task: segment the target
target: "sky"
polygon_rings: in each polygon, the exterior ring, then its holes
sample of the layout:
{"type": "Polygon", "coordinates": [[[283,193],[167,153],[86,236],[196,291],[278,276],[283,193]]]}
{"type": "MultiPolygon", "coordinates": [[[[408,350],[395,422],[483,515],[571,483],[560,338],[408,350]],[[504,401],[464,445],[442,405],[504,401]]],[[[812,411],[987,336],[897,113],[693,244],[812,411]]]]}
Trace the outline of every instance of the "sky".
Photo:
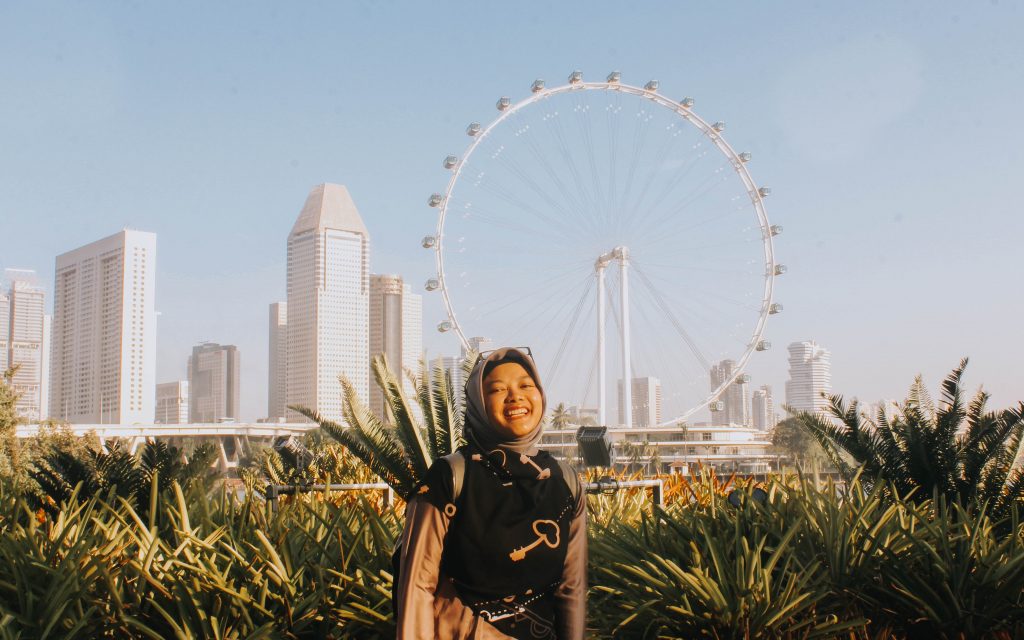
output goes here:
{"type": "MultiPolygon", "coordinates": [[[[0,268],[33,268],[50,294],[56,255],[129,227],[157,233],[158,383],[183,378],[191,346],[203,340],[238,345],[242,360],[242,418],[253,419],[266,414],[267,304],[285,298],[286,237],[312,185],[333,181],[347,185],[372,236],[372,271],[401,274],[416,288],[434,273],[433,256],[418,245],[436,226],[425,199],[448,180],[440,161],[466,147],[465,124],[492,119],[498,96],[525,97],[534,78],[561,83],[574,68],[595,79],[617,69],[634,85],[656,78],[666,93],[693,96],[703,118],[727,121],[730,144],[754,153],[751,171],[758,183],[772,187],[768,217],[785,228],[774,249],[789,271],[777,281],[776,298],[786,310],[770,319],[764,336],[775,346],[748,366],[754,385],[772,384],[780,401],[787,374],[786,344],[812,338],[831,351],[834,390],[870,402],[901,397],[919,372],[932,388],[964,357],[969,357],[967,388],[985,387],[997,408],[1023,400],[1019,239],[1024,235],[1019,192],[1024,128],[1018,112],[1024,101],[1024,3],[993,2],[758,2],[534,3],[406,2],[267,3],[2,2],[0,10],[0,268]]],[[[457,352],[455,338],[432,330],[446,315],[438,298],[424,292],[424,344],[431,354],[457,352]]]]}

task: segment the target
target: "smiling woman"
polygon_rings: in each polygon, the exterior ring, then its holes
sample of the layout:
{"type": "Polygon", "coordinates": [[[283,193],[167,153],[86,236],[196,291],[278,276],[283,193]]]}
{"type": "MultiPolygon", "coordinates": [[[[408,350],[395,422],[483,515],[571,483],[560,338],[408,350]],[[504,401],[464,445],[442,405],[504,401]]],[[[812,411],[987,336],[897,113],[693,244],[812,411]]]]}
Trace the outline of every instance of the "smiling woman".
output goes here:
{"type": "Polygon", "coordinates": [[[532,357],[520,349],[504,348],[479,357],[466,383],[465,447],[433,464],[424,483],[408,502],[405,527],[400,542],[400,569],[395,603],[399,638],[498,638],[581,639],[585,624],[586,564],[585,505],[576,471],[535,447],[541,436],[545,397],[532,357]]]}

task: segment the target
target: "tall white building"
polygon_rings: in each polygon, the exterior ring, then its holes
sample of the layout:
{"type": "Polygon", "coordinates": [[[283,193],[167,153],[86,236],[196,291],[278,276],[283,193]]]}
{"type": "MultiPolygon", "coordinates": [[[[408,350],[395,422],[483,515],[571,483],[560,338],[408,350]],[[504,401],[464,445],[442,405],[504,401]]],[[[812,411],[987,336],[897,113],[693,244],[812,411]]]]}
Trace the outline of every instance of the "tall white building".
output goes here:
{"type": "MultiPolygon", "coordinates": [[[[469,349],[478,354],[495,349],[494,342],[491,338],[479,336],[467,338],[469,345],[469,349]]],[[[465,345],[461,349],[462,358],[464,358],[469,354],[465,345]]]]}
{"type": "MultiPolygon", "coordinates": [[[[346,188],[335,184],[321,184],[312,189],[288,237],[287,280],[287,307],[288,313],[286,383],[286,405],[298,405],[316,410],[329,419],[341,420],[343,395],[338,376],[347,377],[360,398],[367,398],[369,389],[369,235],[359,213],[346,188]]],[[[287,410],[288,420],[303,420],[299,414],[287,410]]]]}
{"type": "Polygon", "coordinates": [[[267,416],[269,421],[277,421],[283,419],[286,414],[286,374],[287,352],[287,302],[276,302],[269,305],[268,388],[268,403],[267,416]]]}
{"type": "MultiPolygon", "coordinates": [[[[725,425],[732,424],[744,426],[751,426],[751,421],[748,388],[750,379],[747,374],[740,373],[732,383],[728,385],[718,397],[718,400],[722,402],[722,408],[715,418],[714,423],[725,425]]],[[[710,373],[710,390],[716,389],[736,374],[736,363],[732,360],[723,360],[717,364],[712,366],[710,373]]]]}
{"type": "MultiPolygon", "coordinates": [[[[399,275],[370,275],[369,332],[369,346],[371,358],[384,354],[394,374],[402,380],[405,391],[412,398],[415,390],[405,373],[406,369],[420,374],[420,359],[422,351],[422,296],[413,293],[399,275]]],[[[370,395],[370,407],[379,417],[384,414],[385,403],[382,391],[374,383],[370,395]]]]}
{"type": "Polygon", "coordinates": [[[47,318],[44,313],[44,291],[38,286],[34,271],[9,269],[4,272],[9,285],[5,291],[0,291],[0,374],[12,367],[18,367],[11,382],[14,391],[20,395],[16,405],[17,414],[31,422],[37,422],[47,416],[46,400],[48,347],[47,318]]]}
{"type": "Polygon", "coordinates": [[[156,384],[156,405],[155,424],[187,424],[189,420],[189,382],[184,380],[156,384]]]}
{"type": "Polygon", "coordinates": [[[788,346],[790,379],[786,382],[786,404],[794,411],[818,412],[826,409],[828,405],[827,399],[821,395],[831,393],[830,352],[813,341],[793,342],[788,346]]]}
{"type": "Polygon", "coordinates": [[[763,431],[767,431],[773,429],[776,423],[776,418],[771,386],[767,385],[763,385],[753,392],[751,401],[752,409],[752,425],[756,430],[763,431]]]}
{"type": "Polygon", "coordinates": [[[156,252],[156,235],[149,232],[125,230],[61,255],[56,260],[51,357],[50,418],[75,423],[153,423],[155,415],[155,383],[156,319],[154,307],[156,252]]]}
{"type": "MultiPolygon", "coordinates": [[[[632,378],[631,396],[632,400],[632,427],[639,428],[656,427],[662,420],[661,407],[661,383],[657,378],[649,377],[632,378]]],[[[621,378],[617,383],[618,401],[618,419],[620,425],[625,424],[623,386],[621,378]]]]}
{"type": "Polygon", "coordinates": [[[189,402],[189,421],[193,423],[213,423],[239,419],[240,391],[240,355],[236,346],[211,343],[203,343],[194,347],[188,362],[189,402]]]}

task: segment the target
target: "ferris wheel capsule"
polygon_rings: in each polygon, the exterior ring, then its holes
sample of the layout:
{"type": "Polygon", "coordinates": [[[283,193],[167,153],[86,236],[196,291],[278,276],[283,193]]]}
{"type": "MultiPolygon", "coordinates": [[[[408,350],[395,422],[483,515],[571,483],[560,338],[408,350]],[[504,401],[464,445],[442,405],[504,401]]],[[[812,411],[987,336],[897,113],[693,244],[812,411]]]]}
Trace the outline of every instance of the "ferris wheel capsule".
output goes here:
{"type": "Polygon", "coordinates": [[[741,152],[738,156],[741,162],[746,163],[750,161],[753,155],[749,152],[741,152]]]}
{"type": "Polygon", "coordinates": [[[621,79],[621,73],[618,71],[613,71],[608,74],[606,81],[609,83],[619,83],[621,79]]]}
{"type": "Polygon", "coordinates": [[[500,111],[505,111],[510,107],[511,103],[510,98],[506,96],[502,96],[496,103],[496,108],[500,111]]]}
{"type": "Polygon", "coordinates": [[[424,236],[421,242],[423,248],[428,249],[434,248],[436,244],[436,240],[435,236],[424,236]]]}
{"type": "Polygon", "coordinates": [[[480,123],[474,122],[467,126],[466,132],[468,136],[475,137],[480,133],[482,127],[481,127],[480,123]]]}
{"type": "Polygon", "coordinates": [[[769,308],[769,314],[777,314],[783,311],[783,305],[778,303],[772,303],[769,308]]]}
{"type": "Polygon", "coordinates": [[[457,166],[458,162],[458,157],[454,155],[448,155],[445,159],[443,164],[444,168],[449,170],[453,169],[457,166]]]}
{"type": "Polygon", "coordinates": [[[433,278],[426,280],[425,286],[426,291],[432,291],[437,290],[440,286],[438,279],[433,278]]]}
{"type": "Polygon", "coordinates": [[[644,89],[651,92],[657,92],[659,85],[659,80],[650,80],[644,85],[644,89]]]}
{"type": "Polygon", "coordinates": [[[448,331],[452,330],[453,326],[450,321],[443,321],[437,325],[437,330],[442,333],[448,332],[448,331]]]}
{"type": "Polygon", "coordinates": [[[568,81],[571,84],[576,84],[582,82],[583,78],[582,72],[578,70],[574,70],[569,76],[568,81]]]}
{"type": "Polygon", "coordinates": [[[683,107],[689,109],[694,105],[694,99],[691,97],[686,97],[679,101],[679,104],[683,107]]]}
{"type": "Polygon", "coordinates": [[[434,193],[429,197],[428,201],[428,205],[431,207],[436,208],[440,206],[444,199],[442,195],[438,193],[434,193]]]}
{"type": "Polygon", "coordinates": [[[761,340],[757,343],[756,350],[759,351],[768,351],[771,347],[771,343],[766,340],[761,340]]]}
{"type": "Polygon", "coordinates": [[[712,126],[713,129],[717,132],[723,132],[726,127],[726,126],[725,122],[721,121],[716,121],[712,126]]]}
{"type": "Polygon", "coordinates": [[[531,86],[531,93],[537,93],[541,91],[545,88],[545,81],[542,79],[536,79],[531,86]]]}
{"type": "Polygon", "coordinates": [[[787,269],[786,265],[782,264],[776,264],[773,271],[774,275],[778,276],[782,275],[786,273],[787,269]]]}
{"type": "Polygon", "coordinates": [[[760,187],[758,190],[758,194],[763,198],[769,196],[772,192],[771,188],[767,187],[760,187]]]}
{"type": "Polygon", "coordinates": [[[724,410],[725,406],[723,401],[718,400],[710,403],[708,405],[709,410],[713,412],[719,412],[724,410]]]}
{"type": "Polygon", "coordinates": [[[771,236],[776,236],[783,232],[783,227],[780,225],[775,224],[777,225],[772,225],[770,226],[771,236]]]}

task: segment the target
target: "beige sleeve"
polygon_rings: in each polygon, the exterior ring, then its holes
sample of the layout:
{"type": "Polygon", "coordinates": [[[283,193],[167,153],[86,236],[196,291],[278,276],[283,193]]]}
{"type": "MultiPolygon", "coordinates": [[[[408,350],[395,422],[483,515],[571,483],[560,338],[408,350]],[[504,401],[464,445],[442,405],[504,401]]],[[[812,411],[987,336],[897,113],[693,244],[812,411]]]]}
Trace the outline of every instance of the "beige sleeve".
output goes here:
{"type": "Polygon", "coordinates": [[[586,621],[587,570],[588,560],[586,522],[587,517],[585,492],[580,491],[575,513],[569,529],[569,537],[561,584],[555,593],[556,620],[559,640],[583,640],[585,631],[586,621]]]}
{"type": "Polygon", "coordinates": [[[402,640],[433,640],[435,636],[435,594],[437,590],[444,539],[449,523],[449,517],[421,497],[412,497],[406,507],[406,520],[401,539],[401,571],[397,592],[397,639],[402,640]]]}

